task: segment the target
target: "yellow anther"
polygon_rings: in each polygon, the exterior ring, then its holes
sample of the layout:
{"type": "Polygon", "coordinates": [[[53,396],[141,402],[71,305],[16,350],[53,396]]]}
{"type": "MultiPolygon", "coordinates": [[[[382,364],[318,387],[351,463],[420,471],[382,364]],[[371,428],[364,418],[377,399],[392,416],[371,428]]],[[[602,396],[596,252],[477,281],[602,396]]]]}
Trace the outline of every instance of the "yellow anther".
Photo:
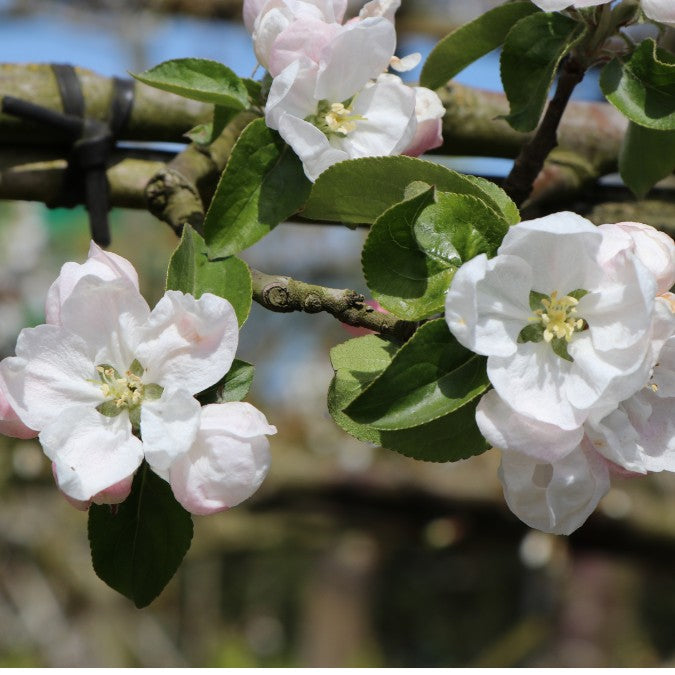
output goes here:
{"type": "Polygon", "coordinates": [[[583,320],[576,317],[578,301],[575,297],[567,296],[558,299],[557,291],[553,291],[549,298],[544,298],[540,301],[544,308],[535,311],[536,316],[535,320],[539,320],[545,328],[543,336],[546,342],[550,342],[555,338],[565,339],[568,343],[575,331],[583,327],[583,320]]]}

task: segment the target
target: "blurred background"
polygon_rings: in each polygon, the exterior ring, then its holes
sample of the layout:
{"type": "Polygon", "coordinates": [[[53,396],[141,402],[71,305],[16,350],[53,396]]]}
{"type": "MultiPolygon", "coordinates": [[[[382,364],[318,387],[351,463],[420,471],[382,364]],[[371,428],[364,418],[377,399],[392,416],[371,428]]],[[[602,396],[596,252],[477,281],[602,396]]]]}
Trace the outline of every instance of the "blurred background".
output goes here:
{"type": "MultiPolygon", "coordinates": [[[[675,666],[675,476],[667,474],[617,481],[594,516],[572,538],[553,537],[526,529],[505,507],[496,475],[498,452],[452,464],[421,463],[356,441],[339,430],[328,415],[325,399],[332,372],[328,358],[330,347],[352,336],[329,315],[272,314],[255,305],[241,335],[239,355],[258,367],[250,398],[280,430],[272,440],[273,465],[269,477],[253,499],[228,513],[196,519],[193,545],[175,578],[149,608],[139,610],[96,578],[89,557],[85,514],[72,510],[54,487],[48,463],[36,442],[0,438],[0,666],[144,666],[675,666]]],[[[225,0],[0,0],[0,62],[70,62],[109,76],[145,69],[169,58],[193,56],[217,59],[247,77],[256,67],[250,40],[240,21],[240,2],[225,0]]],[[[49,210],[41,204],[0,202],[0,356],[11,355],[20,328],[42,322],[45,292],[65,261],[85,259],[89,240],[87,214],[82,208],[49,210]]],[[[366,291],[358,262],[365,233],[335,226],[282,225],[243,256],[256,268],[324,285],[366,291]]],[[[167,261],[177,242],[172,230],[145,212],[117,209],[111,213],[112,250],[130,259],[140,272],[142,290],[151,305],[162,295],[167,261]]],[[[398,21],[400,53],[428,52],[441,36],[498,2],[437,0],[404,0],[398,21]]],[[[464,72],[459,81],[499,90],[498,57],[492,54],[464,72]]],[[[510,162],[459,158],[454,166],[491,175],[505,175],[510,162]]],[[[593,76],[577,96],[599,100],[593,76]]]]}

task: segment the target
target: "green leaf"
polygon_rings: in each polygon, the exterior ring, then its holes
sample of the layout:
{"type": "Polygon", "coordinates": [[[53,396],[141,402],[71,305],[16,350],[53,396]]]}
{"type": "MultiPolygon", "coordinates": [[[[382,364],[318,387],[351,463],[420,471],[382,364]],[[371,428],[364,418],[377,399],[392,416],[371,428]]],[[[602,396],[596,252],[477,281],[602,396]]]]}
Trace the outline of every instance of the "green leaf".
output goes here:
{"type": "Polygon", "coordinates": [[[501,45],[512,26],[521,19],[539,10],[532,2],[514,2],[496,7],[482,14],[476,19],[455,30],[439,42],[430,53],[424,65],[420,78],[420,84],[425,87],[435,89],[443,85],[473,62],[501,45]]]}
{"type": "Polygon", "coordinates": [[[538,343],[544,340],[545,326],[540,322],[534,323],[525,325],[517,337],[517,342],[522,344],[528,342],[538,343]]]}
{"type": "Polygon", "coordinates": [[[539,292],[532,290],[529,295],[529,303],[530,309],[534,312],[541,309],[544,307],[542,303],[543,300],[550,300],[550,296],[547,294],[539,292]]]}
{"type": "Polygon", "coordinates": [[[132,600],[138,608],[147,606],[163,589],[173,576],[190,546],[193,530],[191,515],[176,502],[168,483],[159,477],[144,463],[135,476],[131,493],[127,499],[118,506],[92,505],[89,510],[88,532],[94,570],[99,577],[112,588],[132,600]]]}
{"type": "Polygon", "coordinates": [[[437,196],[437,202],[425,208],[415,222],[414,233],[417,242],[421,249],[431,256],[458,266],[481,253],[485,253],[490,257],[494,256],[509,227],[508,223],[482,200],[472,196],[439,192],[437,196]]]}
{"type": "Polygon", "coordinates": [[[230,369],[223,379],[197,396],[198,399],[202,405],[213,403],[220,403],[240,401],[247,396],[255,374],[255,367],[246,361],[235,359],[230,369]]]}
{"type": "Polygon", "coordinates": [[[463,175],[432,162],[404,156],[370,157],[341,162],[332,166],[320,175],[313,186],[307,203],[301,215],[311,219],[335,221],[349,224],[372,223],[391,206],[404,200],[407,187],[414,182],[422,181],[442,191],[473,195],[482,199],[503,215],[511,225],[519,220],[518,209],[500,188],[482,179],[463,175]]]}
{"type": "Polygon", "coordinates": [[[336,423],[346,432],[362,441],[375,444],[419,460],[438,462],[454,461],[482,453],[489,448],[475,424],[475,409],[478,401],[471,402],[455,412],[418,427],[395,431],[385,431],[353,421],[343,411],[375,378],[388,367],[399,346],[374,334],[350,340],[331,349],[331,361],[336,373],[328,391],[328,408],[336,423]]]}
{"type": "Polygon", "coordinates": [[[228,300],[234,307],[240,327],[246,320],[252,303],[252,285],[250,271],[247,264],[242,260],[236,257],[214,260],[209,260],[204,240],[190,225],[185,225],[180,243],[170,259],[167,275],[167,290],[177,290],[192,294],[196,299],[206,292],[215,294],[228,300]]]}
{"type": "Polygon", "coordinates": [[[244,83],[231,69],[216,61],[194,58],[183,58],[166,61],[139,74],[131,74],[134,78],[150,86],[195,100],[241,111],[247,109],[249,105],[248,91],[244,83]]]}
{"type": "Polygon", "coordinates": [[[672,174],[675,169],[675,131],[662,131],[651,129],[630,122],[624,139],[619,158],[619,171],[624,182],[638,198],[643,198],[658,181],[672,174]]]}
{"type": "Polygon", "coordinates": [[[443,317],[422,325],[413,336],[396,354],[389,365],[344,411],[353,420],[383,430],[396,430],[419,426],[454,412],[482,394],[489,386],[486,370],[486,358],[475,354],[458,343],[451,333],[443,317]]]}
{"type": "Polygon", "coordinates": [[[422,210],[433,202],[433,187],[425,192],[409,200],[396,205],[384,213],[372,226],[362,252],[362,264],[366,282],[374,298],[385,308],[399,317],[413,321],[427,317],[443,309],[445,294],[457,268],[447,262],[431,258],[420,249],[415,239],[413,227],[422,210]]]}
{"type": "Polygon", "coordinates": [[[247,90],[251,104],[264,106],[265,101],[264,101],[262,93],[262,83],[258,81],[248,78],[243,78],[242,80],[247,90]]]}
{"type": "Polygon", "coordinates": [[[214,112],[212,122],[198,125],[185,134],[192,142],[201,145],[209,145],[218,137],[233,118],[238,114],[238,110],[229,109],[222,106],[214,106],[214,112]]]}
{"type": "Polygon", "coordinates": [[[266,126],[264,119],[256,119],[245,128],[234,147],[205,218],[204,229],[210,258],[226,257],[237,253],[257,242],[281,222],[296,212],[306,200],[311,186],[303,171],[301,162],[276,132],[266,126]]]}
{"type": "Polygon", "coordinates": [[[504,118],[516,130],[523,132],[530,132],[537,127],[547,100],[548,93],[555,76],[560,61],[583,36],[586,30],[584,25],[560,13],[543,13],[539,12],[518,21],[510,30],[505,41],[501,56],[501,77],[505,92],[510,104],[510,114],[504,118]]]}
{"type": "Polygon", "coordinates": [[[675,56],[657,46],[653,39],[647,39],[642,42],[627,60],[615,58],[602,69],[600,80],[601,89],[608,100],[631,121],[638,125],[657,130],[675,130],[675,56]]]}

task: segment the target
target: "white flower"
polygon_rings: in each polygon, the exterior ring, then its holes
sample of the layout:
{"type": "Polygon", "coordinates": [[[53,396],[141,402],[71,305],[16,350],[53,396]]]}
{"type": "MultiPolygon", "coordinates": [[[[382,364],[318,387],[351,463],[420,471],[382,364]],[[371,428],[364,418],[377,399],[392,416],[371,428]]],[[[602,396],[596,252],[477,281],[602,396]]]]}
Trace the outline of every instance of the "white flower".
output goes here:
{"type": "Polygon", "coordinates": [[[5,392],[5,386],[2,377],[0,377],[0,434],[21,439],[27,439],[34,438],[38,435],[37,431],[26,426],[18,416],[7,399],[5,392]]]}
{"type": "Polygon", "coordinates": [[[380,17],[343,27],[322,51],[317,61],[305,58],[291,62],[273,81],[266,109],[266,120],[269,127],[277,130],[300,158],[307,176],[313,181],[329,166],[345,159],[398,154],[410,145],[415,133],[415,93],[396,76],[383,74],[393,53],[396,38],[391,23],[380,17]]]}
{"type": "Polygon", "coordinates": [[[521,414],[569,430],[579,427],[597,403],[617,404],[641,388],[652,365],[652,338],[655,316],[654,303],[656,284],[653,276],[630,251],[622,250],[601,266],[600,253],[603,235],[592,223],[572,213],[563,212],[510,227],[495,258],[490,260],[483,254],[465,263],[456,273],[446,299],[446,319],[452,332],[464,346],[487,357],[488,376],[499,395],[521,414]]]}
{"type": "Polygon", "coordinates": [[[632,250],[639,259],[655,276],[657,283],[657,293],[667,293],[675,283],[675,243],[670,236],[648,225],[632,222],[620,222],[622,223],[600,225],[599,229],[606,235],[603,239],[603,250],[602,254],[606,259],[610,259],[620,250],[632,250]]]}
{"type": "Polygon", "coordinates": [[[267,474],[270,462],[269,443],[264,434],[276,434],[276,428],[268,424],[263,414],[251,405],[243,402],[206,405],[202,410],[200,427],[190,450],[171,465],[169,473],[171,486],[177,500],[192,514],[205,515],[228,509],[240,503],[252,495],[258,488],[267,474]]]}
{"type": "Polygon", "coordinates": [[[675,3],[671,0],[642,0],[641,4],[644,12],[647,17],[652,20],[670,25],[675,26],[675,3]]]}
{"type": "Polygon", "coordinates": [[[191,448],[200,424],[200,405],[193,396],[221,379],[232,363],[238,340],[238,324],[233,308],[228,301],[208,293],[199,298],[168,290],[152,312],[131,282],[123,278],[109,281],[86,275],[76,284],[60,309],[60,325],[43,325],[21,331],[14,356],[0,363],[0,372],[6,383],[8,401],[23,423],[41,432],[39,438],[46,455],[54,462],[59,486],[70,498],[85,501],[132,476],[144,457],[154,470],[165,477],[173,461],[191,448]]]}

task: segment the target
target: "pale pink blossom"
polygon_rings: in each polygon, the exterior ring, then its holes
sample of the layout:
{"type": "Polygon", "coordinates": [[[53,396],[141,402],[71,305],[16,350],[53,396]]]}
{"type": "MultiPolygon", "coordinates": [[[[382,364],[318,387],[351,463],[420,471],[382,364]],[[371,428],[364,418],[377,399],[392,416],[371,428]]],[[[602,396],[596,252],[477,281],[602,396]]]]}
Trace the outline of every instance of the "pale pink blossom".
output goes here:
{"type": "Polygon", "coordinates": [[[414,87],[415,95],[415,115],[417,124],[415,134],[411,143],[402,153],[411,156],[418,156],[430,150],[441,146],[443,142],[442,131],[442,122],[445,111],[443,104],[437,94],[428,88],[420,87],[414,87]]]}
{"type": "Polygon", "coordinates": [[[642,8],[646,16],[651,20],[673,26],[675,26],[675,2],[672,0],[641,0],[642,8]]]}
{"type": "Polygon", "coordinates": [[[610,3],[613,0],[577,0],[574,2],[570,2],[570,0],[532,0],[536,6],[545,11],[557,11],[569,8],[570,7],[577,9],[601,5],[610,3]]]}

